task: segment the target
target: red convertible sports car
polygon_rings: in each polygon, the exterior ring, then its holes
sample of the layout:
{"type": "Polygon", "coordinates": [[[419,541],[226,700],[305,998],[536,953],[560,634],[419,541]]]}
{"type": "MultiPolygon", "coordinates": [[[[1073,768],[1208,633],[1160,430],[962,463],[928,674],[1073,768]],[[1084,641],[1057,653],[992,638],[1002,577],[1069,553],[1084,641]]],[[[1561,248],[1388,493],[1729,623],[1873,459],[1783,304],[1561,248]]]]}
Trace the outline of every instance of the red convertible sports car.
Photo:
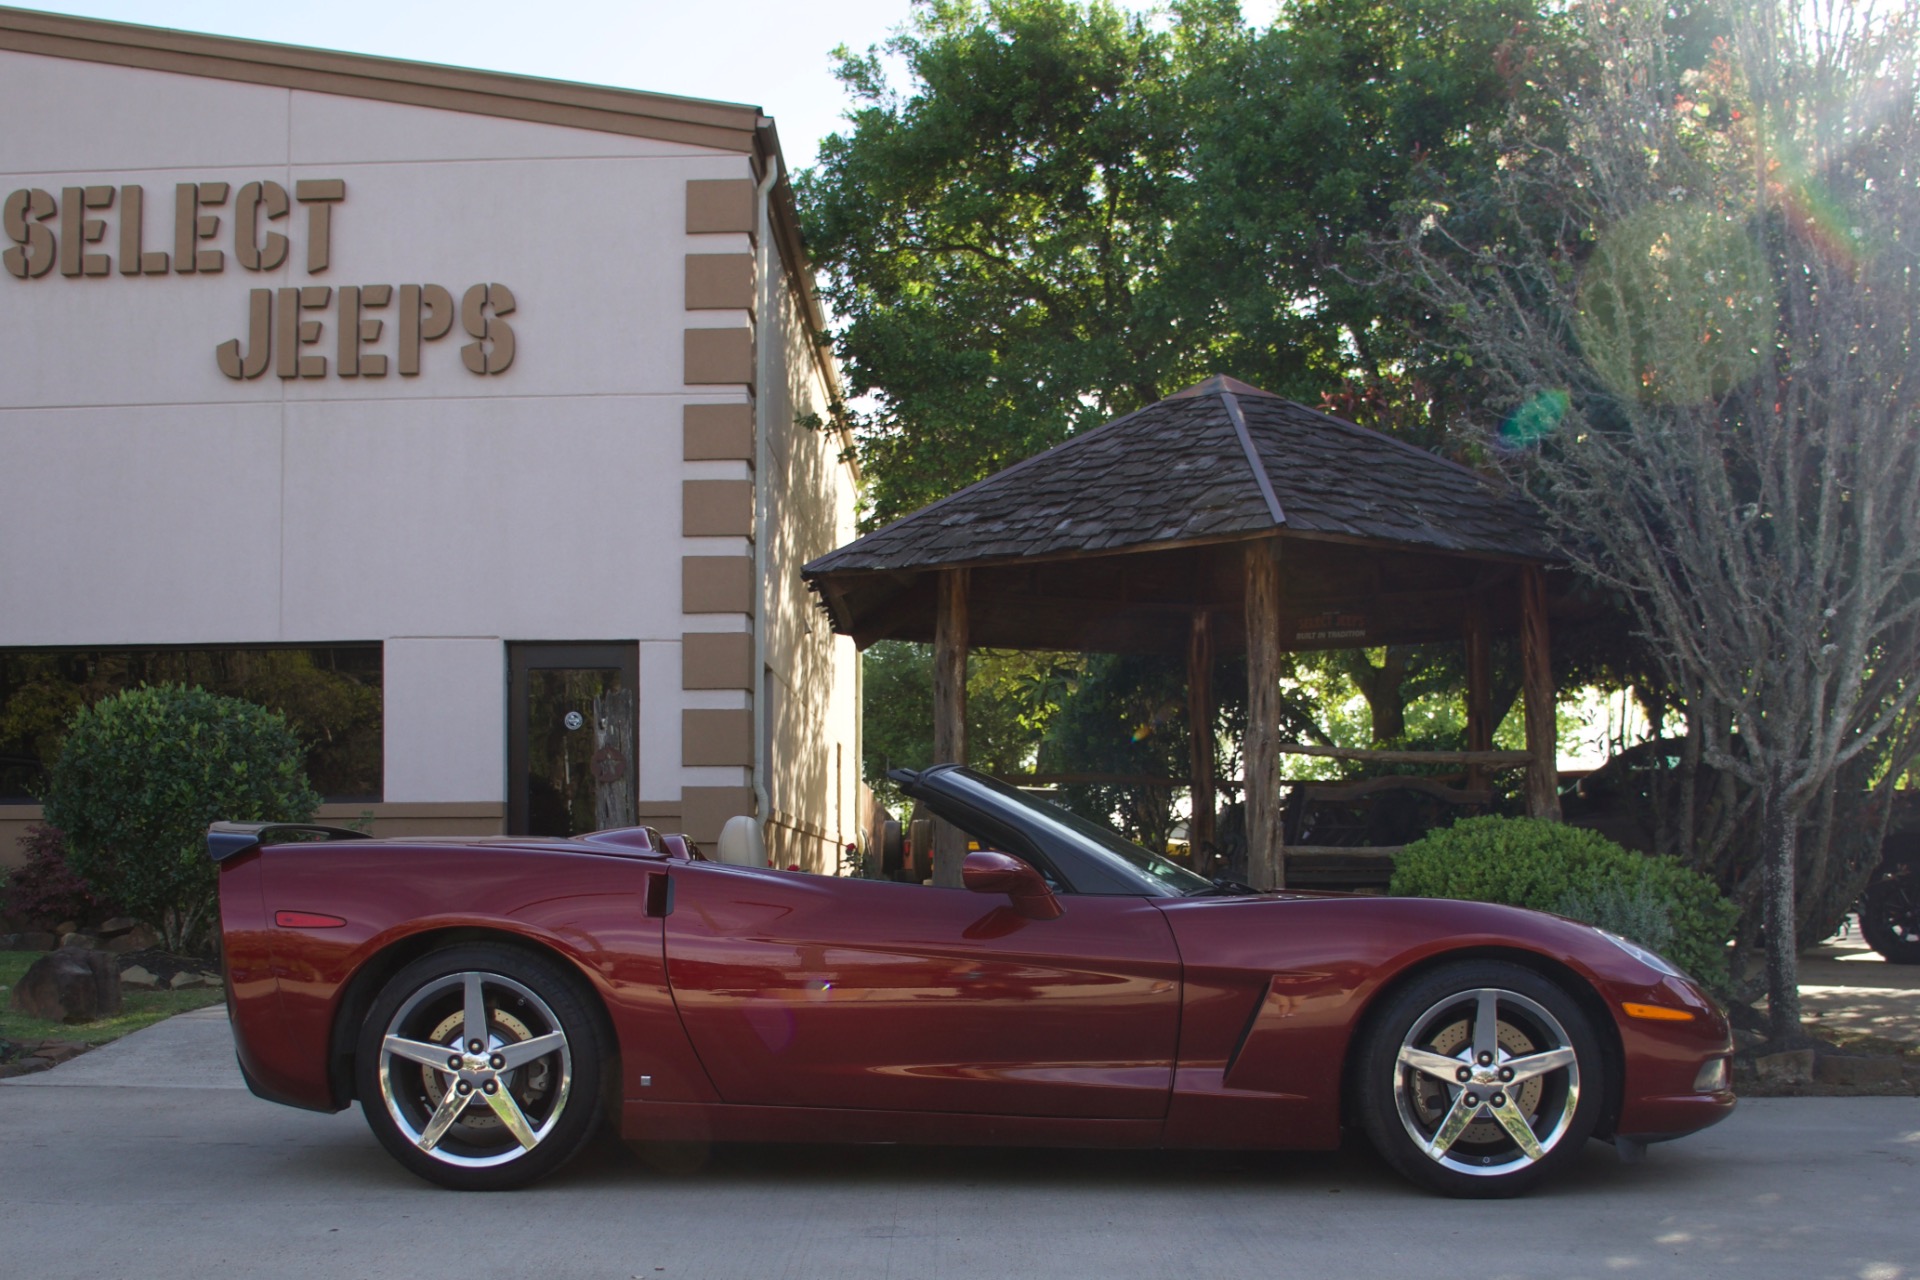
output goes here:
{"type": "Polygon", "coordinates": [[[406,1168],[451,1188],[518,1187],[562,1165],[609,1118],[627,1140],[1333,1149],[1346,1125],[1362,1126],[1388,1162],[1419,1184],[1453,1196],[1502,1196],[1529,1189],[1599,1136],[1628,1153],[1709,1126],[1731,1112],[1729,1027],[1711,999],[1658,955],[1590,926],[1502,905],[1243,889],[1209,882],[1086,821],[961,766],[895,774],[905,792],[970,835],[964,890],[777,871],[705,860],[684,839],[634,827],[571,839],[373,840],[327,828],[215,824],[208,841],[219,872],[228,1000],[242,1070],[261,1098],[331,1112],[358,1100],[375,1135],[406,1168]]]}

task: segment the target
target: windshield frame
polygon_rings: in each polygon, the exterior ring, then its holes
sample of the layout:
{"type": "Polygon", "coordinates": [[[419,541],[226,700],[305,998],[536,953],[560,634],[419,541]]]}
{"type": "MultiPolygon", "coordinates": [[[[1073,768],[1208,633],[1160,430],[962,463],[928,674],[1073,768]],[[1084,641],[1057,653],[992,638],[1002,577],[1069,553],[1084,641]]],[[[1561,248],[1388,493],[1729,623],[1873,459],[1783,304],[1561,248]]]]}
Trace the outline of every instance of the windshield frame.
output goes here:
{"type": "Polygon", "coordinates": [[[1033,836],[1070,845],[1079,856],[1094,859],[1107,874],[1143,896],[1190,897],[1219,891],[1211,881],[1095,822],[992,777],[962,766],[945,768],[920,775],[959,794],[955,797],[999,811],[1033,836]],[[1004,814],[1009,807],[1019,809],[1018,817],[1004,814]]]}

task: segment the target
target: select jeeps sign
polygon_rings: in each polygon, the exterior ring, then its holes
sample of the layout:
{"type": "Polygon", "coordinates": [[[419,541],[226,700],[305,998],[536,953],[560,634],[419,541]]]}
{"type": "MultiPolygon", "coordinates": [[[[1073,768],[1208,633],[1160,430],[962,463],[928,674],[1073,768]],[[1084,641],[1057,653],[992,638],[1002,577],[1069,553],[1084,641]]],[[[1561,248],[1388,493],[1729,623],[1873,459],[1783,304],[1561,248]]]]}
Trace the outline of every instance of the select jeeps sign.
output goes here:
{"type": "MultiPolygon", "coordinates": [[[[6,273],[26,281],[57,273],[65,277],[223,274],[229,254],[243,271],[267,272],[285,265],[299,239],[308,277],[327,272],[337,208],[347,197],[343,178],[298,180],[291,191],[274,180],[247,182],[232,193],[226,181],[180,183],[173,188],[171,227],[162,229],[167,217],[152,210],[140,185],[63,187],[58,196],[44,189],[24,188],[9,193],[0,212],[8,247],[0,255],[6,273]],[[231,235],[223,235],[221,209],[231,209],[231,235]],[[109,221],[118,235],[109,241],[109,221]]],[[[469,340],[459,347],[461,363],[475,375],[499,374],[512,365],[515,335],[504,318],[516,308],[513,292],[501,283],[472,284],[458,296],[441,284],[380,284],[333,287],[324,284],[251,289],[246,300],[243,335],[218,343],[213,355],[220,371],[234,380],[259,378],[270,370],[280,378],[367,377],[419,375],[425,345],[447,337],[457,322],[469,340]]]]}

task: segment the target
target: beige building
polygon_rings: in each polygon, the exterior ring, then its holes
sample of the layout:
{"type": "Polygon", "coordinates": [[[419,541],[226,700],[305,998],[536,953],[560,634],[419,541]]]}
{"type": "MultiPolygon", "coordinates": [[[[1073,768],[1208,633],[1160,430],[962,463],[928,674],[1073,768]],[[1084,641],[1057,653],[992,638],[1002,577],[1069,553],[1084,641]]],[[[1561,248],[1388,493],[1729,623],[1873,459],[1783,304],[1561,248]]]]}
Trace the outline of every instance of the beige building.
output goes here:
{"type": "Polygon", "coordinates": [[[731,814],[759,814],[774,858],[828,871],[858,825],[857,656],[816,611],[796,569],[852,537],[855,477],[824,417],[834,388],[772,119],[746,107],[0,9],[0,519],[0,861],[13,861],[64,709],[141,680],[188,679],[282,708],[313,746],[309,764],[334,820],[369,820],[380,833],[567,832],[633,819],[710,841],[731,814]]]}

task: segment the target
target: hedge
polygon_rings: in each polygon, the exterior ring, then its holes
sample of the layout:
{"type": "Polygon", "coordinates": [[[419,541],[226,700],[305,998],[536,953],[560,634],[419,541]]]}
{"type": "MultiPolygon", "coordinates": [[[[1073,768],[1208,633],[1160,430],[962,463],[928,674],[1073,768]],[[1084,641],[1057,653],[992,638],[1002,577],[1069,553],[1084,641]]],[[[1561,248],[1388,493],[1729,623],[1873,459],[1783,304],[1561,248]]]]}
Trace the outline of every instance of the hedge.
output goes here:
{"type": "Polygon", "coordinates": [[[206,853],[205,831],[211,821],[307,821],[320,802],[303,773],[304,750],[281,716],[248,702],[187,686],[145,686],[106,698],[76,714],[52,772],[45,801],[46,819],[66,833],[68,863],[99,895],[114,900],[161,931],[166,947],[178,951],[197,945],[216,921],[215,870],[206,853]]]}
{"type": "Polygon", "coordinates": [[[1406,846],[1398,856],[1389,892],[1402,896],[1439,897],[1503,903],[1561,914],[1608,929],[1661,954],[1715,991],[1725,991],[1728,979],[1727,945],[1739,913],[1710,880],[1670,858],[1634,853],[1593,831],[1534,818],[1479,817],[1462,821],[1406,846]]]}

